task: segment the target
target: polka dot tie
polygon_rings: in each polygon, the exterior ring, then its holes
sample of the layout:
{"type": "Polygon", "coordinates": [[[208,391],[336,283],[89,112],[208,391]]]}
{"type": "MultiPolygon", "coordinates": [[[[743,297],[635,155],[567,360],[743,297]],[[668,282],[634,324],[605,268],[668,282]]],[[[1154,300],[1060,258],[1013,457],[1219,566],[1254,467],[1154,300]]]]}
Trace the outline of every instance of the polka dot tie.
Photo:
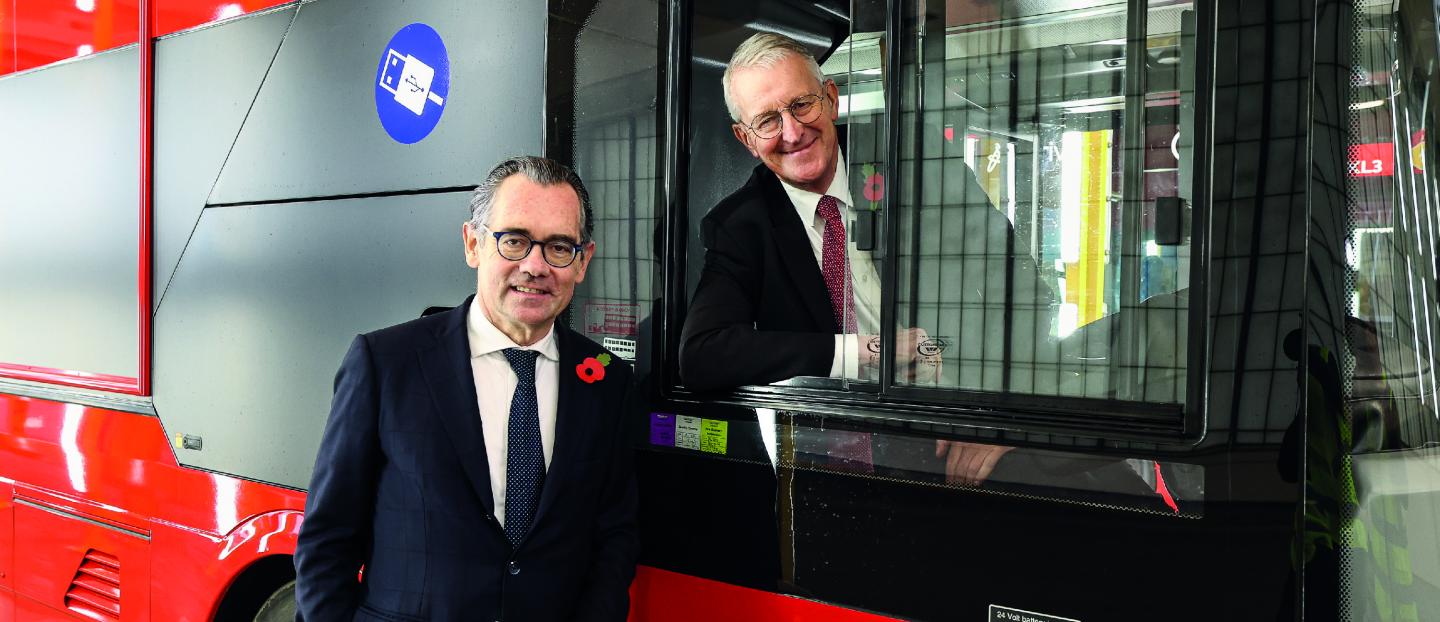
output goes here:
{"type": "Polygon", "coordinates": [[[529,529],[538,503],[545,470],[539,423],[535,380],[537,351],[510,348],[502,350],[518,379],[512,398],[508,429],[508,453],[506,476],[504,531],[512,547],[516,547],[529,529]]]}
{"type": "Polygon", "coordinates": [[[858,332],[853,301],[853,291],[849,266],[844,223],[839,212],[837,198],[825,194],[818,203],[817,214],[825,220],[822,238],[821,271],[828,290],[837,327],[841,328],[844,334],[854,334],[858,332]]]}

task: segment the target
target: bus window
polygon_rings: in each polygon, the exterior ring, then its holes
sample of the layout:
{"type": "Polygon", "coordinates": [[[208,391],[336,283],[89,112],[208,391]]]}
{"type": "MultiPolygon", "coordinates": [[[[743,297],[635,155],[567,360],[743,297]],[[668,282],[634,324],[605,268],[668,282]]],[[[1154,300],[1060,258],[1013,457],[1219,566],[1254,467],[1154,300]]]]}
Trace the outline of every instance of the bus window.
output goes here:
{"type": "Polygon", "coordinates": [[[1355,413],[1354,447],[1362,452],[1420,447],[1440,441],[1435,398],[1440,389],[1432,364],[1440,354],[1436,341],[1440,328],[1440,290],[1437,286],[1437,242],[1440,238],[1440,225],[1436,221],[1437,187],[1426,171],[1432,149],[1427,140],[1429,121],[1436,116],[1436,106],[1427,95],[1436,80],[1434,31],[1403,28],[1405,20],[1388,5],[1361,8],[1358,18],[1373,26],[1358,30],[1351,109],[1351,141],[1347,190],[1351,204],[1346,256],[1352,280],[1346,305],[1352,362],[1351,387],[1355,413]]]}
{"type": "Polygon", "coordinates": [[[4,136],[6,148],[0,150],[0,188],[5,189],[0,221],[0,337],[0,375],[51,382],[79,383],[95,389],[134,391],[140,374],[138,276],[139,181],[135,174],[139,158],[138,53],[132,48],[0,79],[0,136],[4,136]]]}
{"type": "Polygon", "coordinates": [[[1172,411],[1186,402],[1192,259],[1189,235],[1191,170],[1190,132],[1194,88],[1192,4],[1156,0],[1143,15],[1127,14],[1126,3],[1100,0],[1087,2],[920,3],[902,45],[914,55],[901,61],[901,134],[895,180],[882,180],[886,192],[897,192],[898,245],[894,248],[896,325],[924,330],[916,347],[922,366],[895,365],[894,385],[901,387],[925,387],[1167,405],[1172,411]]]}
{"type": "Polygon", "coordinates": [[[653,0],[610,0],[596,3],[579,31],[575,52],[574,118],[562,120],[574,126],[575,169],[585,182],[591,198],[597,249],[584,281],[577,289],[570,311],[570,325],[618,356],[642,366],[641,373],[648,371],[652,308],[659,293],[654,277],[658,252],[654,250],[659,220],[656,209],[656,110],[658,6],[653,0]]]}
{"type": "Polygon", "coordinates": [[[1440,381],[1435,368],[1440,357],[1440,222],[1436,221],[1440,194],[1432,168],[1436,152],[1429,138],[1431,122],[1440,118],[1433,87],[1440,82],[1433,3],[1404,0],[1393,3],[1359,3],[1352,8],[1355,27],[1350,70],[1348,174],[1344,186],[1349,207],[1344,232],[1345,296],[1333,306],[1343,306],[1346,353],[1338,357],[1322,347],[1310,346],[1311,401],[1307,466],[1326,477],[1309,477],[1306,506],[1322,509],[1307,519],[1307,539],[1325,533],[1324,525],[1338,525],[1339,579],[1342,613],[1349,619],[1425,619],[1432,616],[1438,603],[1433,593],[1417,586],[1434,585],[1433,538],[1440,520],[1440,500],[1437,496],[1436,445],[1440,443],[1440,381]]]}
{"type": "Polygon", "coordinates": [[[98,5],[94,2],[36,2],[16,3],[7,10],[0,9],[0,28],[0,33],[8,29],[14,40],[5,42],[14,45],[13,56],[7,59],[5,54],[0,54],[0,62],[10,61],[12,65],[0,65],[0,74],[31,69],[68,59],[83,57],[132,44],[138,40],[139,0],[119,0],[98,5]]]}
{"type": "Polygon", "coordinates": [[[1155,415],[1178,428],[1197,404],[1204,363],[1189,344],[1205,331],[1203,296],[1191,284],[1204,263],[1191,254],[1200,236],[1191,128],[1201,126],[1196,107],[1197,32],[1193,4],[1157,0],[1138,13],[1113,0],[1078,3],[924,3],[901,0],[897,27],[887,31],[886,5],[862,2],[847,21],[828,23],[822,12],[782,3],[762,3],[745,10],[695,7],[690,70],[686,286],[688,310],[679,361],[683,384],[701,390],[767,382],[882,396],[886,401],[926,409],[938,405],[998,404],[1023,410],[1155,415]],[[747,183],[764,191],[763,171],[727,110],[719,79],[737,45],[758,31],[785,34],[815,53],[824,77],[835,84],[842,187],[849,264],[848,295],[834,296],[827,282],[810,286],[786,249],[806,242],[803,229],[765,233],[735,205],[716,207],[747,183]],[[706,246],[727,239],[734,247],[769,254],[727,290],[729,298],[747,297],[755,316],[695,332],[698,306],[708,315],[729,302],[700,294],[712,263],[735,259],[706,246]],[[832,332],[857,335],[859,340],[836,340],[834,365],[788,366],[789,359],[807,357],[801,350],[752,337],[829,326],[831,308],[843,305],[832,332]],[[721,358],[701,384],[686,369],[721,358]],[[769,240],[745,246],[736,230],[769,240]],[[751,373],[729,372],[748,365],[768,369],[751,373]],[[718,226],[726,218],[743,221],[736,227],[718,226]],[[786,357],[766,356],[767,348],[785,351],[786,357]]]}
{"type": "MultiPolygon", "coordinates": [[[[852,82],[844,69],[833,69],[830,59],[849,56],[852,48],[873,56],[877,51],[874,38],[858,43],[847,40],[851,33],[884,28],[883,8],[873,9],[874,20],[860,10],[851,18],[848,2],[695,3],[691,39],[688,154],[685,288],[687,312],[679,362],[683,383],[693,389],[725,389],[770,382],[843,391],[854,383],[871,384],[877,379],[867,354],[857,348],[862,335],[878,335],[879,259],[842,231],[837,237],[845,248],[856,298],[869,303],[860,314],[825,280],[846,273],[837,263],[825,274],[821,197],[832,195],[835,217],[845,222],[870,205],[860,196],[854,167],[835,165],[832,187],[801,190],[792,172],[778,175],[770,168],[785,159],[784,141],[822,145],[815,150],[829,156],[838,148],[842,162],[850,151],[872,152],[885,146],[849,114],[852,82]],[[786,83],[784,97],[793,101],[815,95],[802,135],[823,135],[813,143],[758,132],[748,124],[761,113],[774,111],[777,101],[754,105],[770,107],[742,120],[731,115],[721,83],[728,63],[742,42],[759,33],[780,34],[802,47],[821,64],[825,79],[811,87],[808,72],[786,83]]],[[[760,86],[778,74],[769,74],[746,89],[758,98],[783,95],[758,93],[760,86]]],[[[884,100],[869,82],[865,94],[873,101],[884,100]]],[[[756,71],[775,70],[761,61],[756,71]]],[[[870,123],[868,114],[857,121],[870,123]]]]}

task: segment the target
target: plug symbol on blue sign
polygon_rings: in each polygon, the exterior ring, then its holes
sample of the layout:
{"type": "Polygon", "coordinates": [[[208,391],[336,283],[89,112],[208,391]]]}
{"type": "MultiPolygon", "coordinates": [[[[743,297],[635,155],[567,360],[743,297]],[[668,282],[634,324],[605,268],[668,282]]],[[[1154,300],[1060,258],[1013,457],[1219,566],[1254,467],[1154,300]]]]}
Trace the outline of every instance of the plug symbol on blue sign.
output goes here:
{"type": "Polygon", "coordinates": [[[391,138],[402,144],[411,144],[421,141],[433,131],[444,112],[450,92],[450,65],[444,43],[434,29],[423,23],[412,23],[397,31],[384,48],[374,75],[374,90],[376,111],[382,126],[391,138]]]}
{"type": "Polygon", "coordinates": [[[393,94],[396,102],[418,115],[423,115],[426,102],[430,101],[438,105],[444,105],[444,98],[430,90],[435,74],[434,68],[409,54],[402,54],[389,48],[379,86],[393,94]]]}

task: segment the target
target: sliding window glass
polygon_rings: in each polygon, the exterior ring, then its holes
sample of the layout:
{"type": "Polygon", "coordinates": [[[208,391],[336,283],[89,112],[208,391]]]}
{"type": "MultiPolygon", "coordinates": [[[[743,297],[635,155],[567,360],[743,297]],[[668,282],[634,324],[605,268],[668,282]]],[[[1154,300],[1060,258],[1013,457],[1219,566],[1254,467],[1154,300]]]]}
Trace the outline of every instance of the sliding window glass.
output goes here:
{"type": "MultiPolygon", "coordinates": [[[[778,382],[810,389],[847,389],[846,399],[876,400],[933,414],[936,404],[963,408],[993,406],[1020,412],[1055,412],[1152,416],[1172,423],[1197,402],[1205,367],[1197,347],[1205,333],[1202,259],[1205,202],[1195,128],[1203,127],[1203,56],[1193,3],[1156,0],[997,0],[993,2],[897,0],[850,3],[846,21],[841,8],[779,2],[734,8],[692,5],[687,165],[686,328],[679,364],[685,384],[698,390],[778,382]],[[750,182],[764,195],[766,177],[725,105],[720,79],[732,51],[755,32],[783,32],[812,50],[833,93],[840,162],[828,193],[838,194],[848,268],[827,275],[822,215],[794,208],[795,192],[772,202],[785,207],[748,220],[732,194],[750,182]],[[811,362],[805,350],[767,337],[790,331],[837,335],[812,349],[835,355],[811,362]],[[705,323],[716,308],[744,307],[718,329],[705,323]],[[723,297],[706,290],[712,283],[732,283],[723,297]],[[808,232],[781,218],[794,211],[808,232]]],[[[803,393],[806,400],[825,399],[824,391],[803,393]]]]}
{"type": "Polygon", "coordinates": [[[1195,122],[1195,16],[1190,3],[1047,0],[991,2],[906,2],[898,68],[898,149],[885,190],[897,193],[892,204],[893,316],[897,331],[891,387],[928,394],[941,387],[944,395],[993,393],[1138,403],[1177,411],[1187,400],[1192,332],[1201,322],[1192,319],[1192,274],[1200,258],[1194,257],[1192,135],[1195,122]]]}

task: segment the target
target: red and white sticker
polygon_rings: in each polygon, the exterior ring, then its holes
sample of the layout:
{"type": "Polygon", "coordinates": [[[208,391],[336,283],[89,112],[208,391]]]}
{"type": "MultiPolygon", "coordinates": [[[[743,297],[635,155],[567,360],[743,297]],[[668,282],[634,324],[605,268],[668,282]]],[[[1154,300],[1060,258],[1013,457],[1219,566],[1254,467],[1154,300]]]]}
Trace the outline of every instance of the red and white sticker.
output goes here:
{"type": "Polygon", "coordinates": [[[591,335],[612,335],[624,337],[630,337],[636,335],[639,318],[639,304],[631,303],[615,303],[587,302],[584,307],[585,332],[591,335]]]}
{"type": "Polygon", "coordinates": [[[1349,155],[1349,174],[1353,177],[1365,177],[1394,176],[1394,143],[1372,143],[1351,145],[1349,155]]]}

